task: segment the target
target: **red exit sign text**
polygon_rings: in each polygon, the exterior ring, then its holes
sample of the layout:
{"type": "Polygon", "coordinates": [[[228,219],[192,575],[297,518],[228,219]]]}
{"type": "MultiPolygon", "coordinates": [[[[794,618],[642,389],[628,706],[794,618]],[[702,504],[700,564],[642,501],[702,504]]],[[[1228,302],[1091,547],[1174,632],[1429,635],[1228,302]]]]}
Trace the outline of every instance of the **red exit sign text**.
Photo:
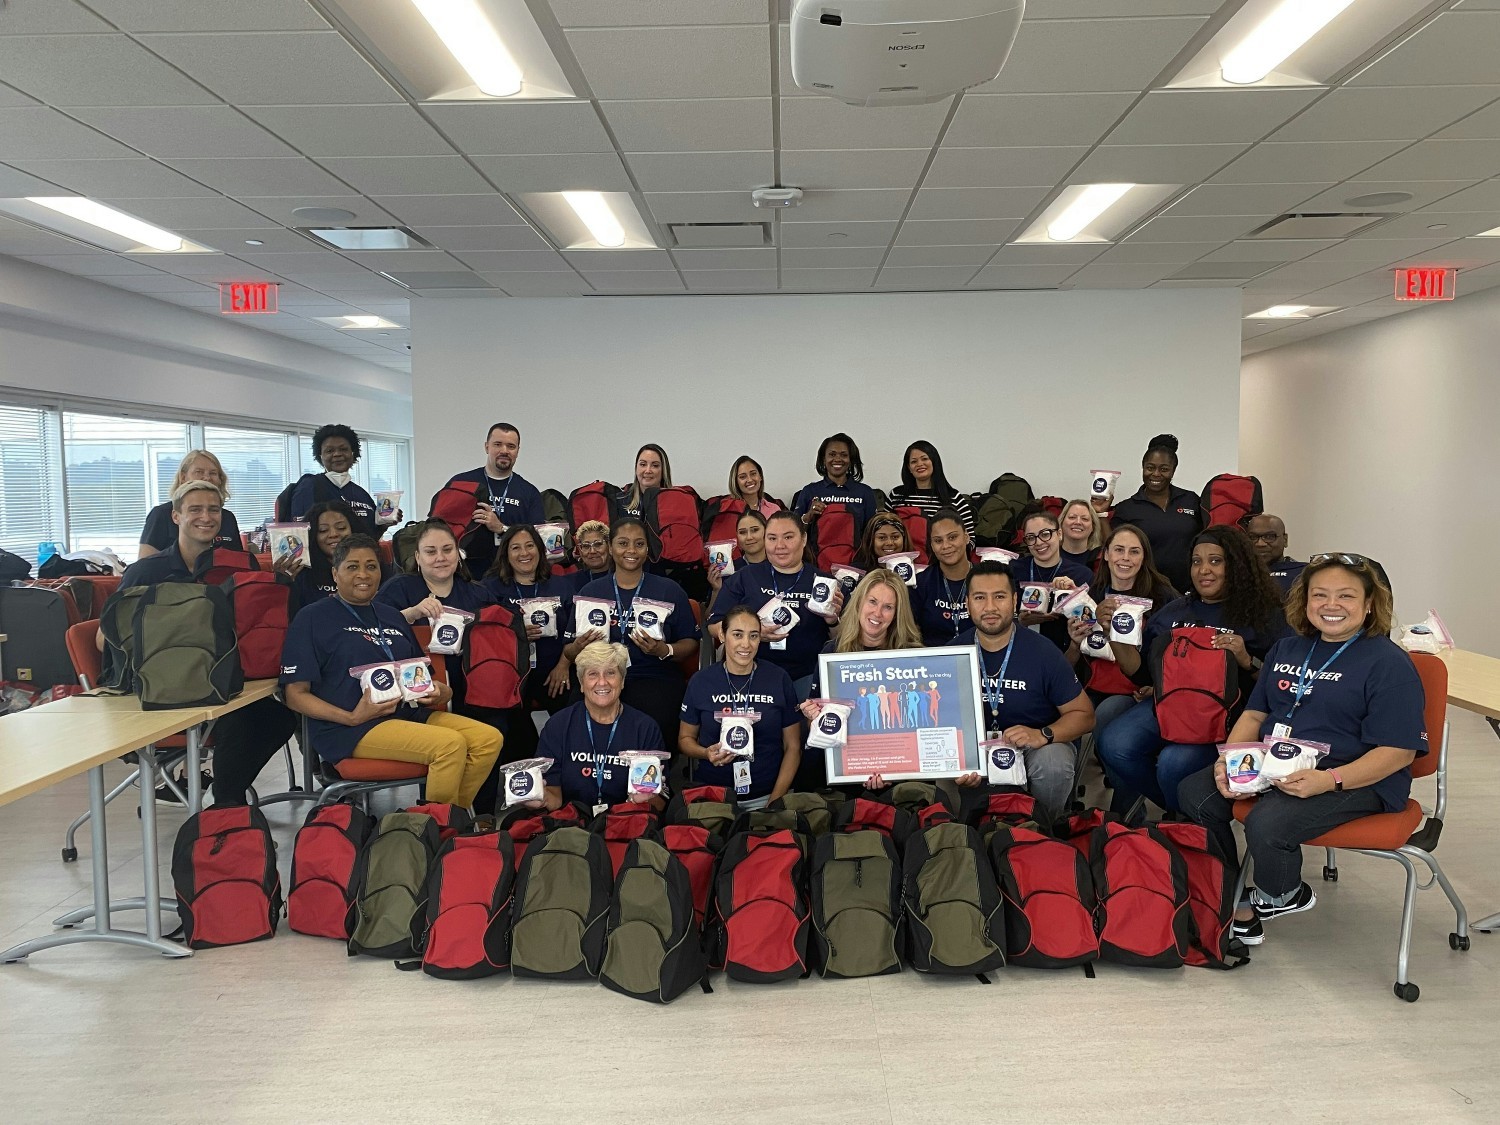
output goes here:
{"type": "Polygon", "coordinates": [[[1395,300],[1400,301],[1452,301],[1456,295],[1456,269],[1432,268],[1407,268],[1395,270],[1395,300]]]}
{"type": "Polygon", "coordinates": [[[278,283],[262,282],[220,282],[221,314],[228,315],[272,314],[278,312],[278,283]]]}

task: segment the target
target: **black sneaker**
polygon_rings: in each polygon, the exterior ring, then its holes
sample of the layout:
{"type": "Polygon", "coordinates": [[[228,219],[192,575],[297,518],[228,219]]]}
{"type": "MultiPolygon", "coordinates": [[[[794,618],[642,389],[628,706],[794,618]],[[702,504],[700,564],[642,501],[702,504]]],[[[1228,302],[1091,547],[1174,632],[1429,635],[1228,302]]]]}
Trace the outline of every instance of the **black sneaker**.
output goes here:
{"type": "Polygon", "coordinates": [[[1234,919],[1232,926],[1232,936],[1246,946],[1260,945],[1264,940],[1263,924],[1258,917],[1248,920],[1234,919]]]}
{"type": "MultiPolygon", "coordinates": [[[[162,805],[180,807],[185,807],[186,803],[172,789],[165,785],[156,787],[155,794],[155,800],[157,804],[162,805]]],[[[178,781],[179,786],[185,788],[185,782],[178,781]]]]}
{"type": "Polygon", "coordinates": [[[1258,890],[1252,896],[1252,904],[1258,920],[1263,921],[1308,910],[1316,905],[1316,896],[1309,884],[1303,881],[1291,899],[1282,905],[1272,905],[1264,899],[1258,890]]]}

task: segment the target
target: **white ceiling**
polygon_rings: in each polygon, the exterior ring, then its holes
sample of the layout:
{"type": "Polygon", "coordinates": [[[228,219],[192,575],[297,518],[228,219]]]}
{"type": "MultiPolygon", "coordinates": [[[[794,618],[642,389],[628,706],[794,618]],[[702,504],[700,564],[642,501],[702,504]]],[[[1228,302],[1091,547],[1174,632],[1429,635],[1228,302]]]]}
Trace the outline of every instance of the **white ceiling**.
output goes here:
{"type": "Polygon", "coordinates": [[[530,0],[581,96],[576,102],[414,103],[322,18],[316,0],[6,0],[0,8],[0,195],[86,193],[225,253],[198,257],[113,254],[0,219],[0,252],[177,304],[216,312],[218,280],[280,280],[282,313],[246,322],[392,367],[409,368],[408,332],[337,332],[310,318],[372,312],[406,325],[410,299],[436,299],[378,274],[470,274],[497,297],[593,294],[1241,286],[1247,312],[1286,302],[1338,308],[1312,321],[1246,321],[1245,350],[1255,351],[1396,313],[1391,267],[1409,264],[1458,266],[1460,294],[1500,284],[1500,240],[1468,237],[1500,223],[1500,0],[1435,2],[1414,32],[1331,89],[1191,91],[1160,88],[1241,0],[1032,0],[1009,64],[996,81],[938,105],[862,110],[800,92],[791,82],[783,0],[530,0]],[[629,192],[655,223],[773,221],[774,246],[750,249],[561,253],[507,201],[507,194],[584,189],[629,192]],[[1008,246],[1066,183],[1119,180],[1187,186],[1115,246],[1008,246]],[[302,205],[349,209],[358,225],[400,222],[433,243],[435,251],[335,253],[288,229],[302,205]],[[1242,237],[1287,210],[1387,211],[1396,217],[1344,240],[1248,240],[1242,237]],[[777,183],[806,189],[805,205],[773,216],[750,206],[750,189],[777,183]],[[1349,207],[1347,199],[1374,192],[1408,192],[1411,200],[1378,208],[1349,207]]]}

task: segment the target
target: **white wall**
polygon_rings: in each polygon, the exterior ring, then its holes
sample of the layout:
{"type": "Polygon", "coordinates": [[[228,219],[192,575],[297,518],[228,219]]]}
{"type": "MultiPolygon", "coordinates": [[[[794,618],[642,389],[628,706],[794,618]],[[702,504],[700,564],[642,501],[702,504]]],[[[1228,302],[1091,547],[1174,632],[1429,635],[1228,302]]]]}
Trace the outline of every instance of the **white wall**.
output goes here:
{"type": "Polygon", "coordinates": [[[1497,387],[1497,360],[1500,356],[1500,290],[1491,289],[1442,306],[1395,316],[1248,357],[1244,363],[1241,410],[1241,462],[1264,481],[1268,504],[1288,522],[1294,558],[1329,550],[1353,551],[1379,559],[1390,574],[1401,619],[1411,622],[1436,607],[1453,629],[1460,646],[1500,657],[1500,606],[1490,573],[1500,552],[1500,499],[1500,391],[1497,387]]]}
{"type": "Polygon", "coordinates": [[[1179,479],[1191,488],[1237,465],[1240,298],[1236,289],[1193,290],[413,301],[415,458],[418,492],[428,496],[453,472],[480,464],[487,424],[504,418],[524,430],[520,471],[540,487],[568,489],[597,478],[628,484],[637,447],[650,440],[667,448],[677,482],[694,484],[705,496],[724,492],[734,457],[747,452],[764,465],[769,492],[786,500],[812,478],[818,442],[832,432],[847,430],[862,448],[868,484],[888,489],[899,484],[900,457],[909,441],[924,437],[939,446],[951,481],[963,491],[980,490],[1003,471],[1021,472],[1040,493],[1082,496],[1091,469],[1120,468],[1133,492],[1144,445],[1158,431],[1176,432],[1184,441],[1179,479]]]}
{"type": "Polygon", "coordinates": [[[296,425],[340,421],[362,430],[404,437],[411,433],[409,376],[361,360],[20,260],[0,256],[0,388],[101,399],[146,406],[195,407],[211,413],[296,425]]]}

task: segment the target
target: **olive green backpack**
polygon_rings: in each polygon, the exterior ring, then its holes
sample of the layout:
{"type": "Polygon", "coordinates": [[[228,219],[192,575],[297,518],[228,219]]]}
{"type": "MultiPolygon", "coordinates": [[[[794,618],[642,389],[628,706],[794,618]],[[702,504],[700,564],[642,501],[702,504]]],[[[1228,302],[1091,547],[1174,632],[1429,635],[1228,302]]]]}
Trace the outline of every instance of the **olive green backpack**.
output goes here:
{"type": "Polygon", "coordinates": [[[811,881],[811,904],[816,959],[823,977],[848,978],[882,975],[901,971],[904,926],[902,900],[902,869],[893,840],[875,829],[827,834],[817,840],[813,850],[811,881]]]}
{"type": "Polygon", "coordinates": [[[386,814],[366,843],[359,865],[363,867],[361,889],[355,907],[355,921],[348,944],[348,954],[403,959],[418,956],[417,943],[425,928],[425,889],[430,869],[440,845],[440,828],[436,819],[428,814],[399,811],[386,814]]]}
{"type": "Polygon", "coordinates": [[[666,1004],[698,982],[707,992],[705,956],[695,915],[691,883],[685,866],[661,844],[646,837],[631,841],[616,880],[613,901],[610,908],[600,980],[608,988],[642,1000],[666,1004]]]}

